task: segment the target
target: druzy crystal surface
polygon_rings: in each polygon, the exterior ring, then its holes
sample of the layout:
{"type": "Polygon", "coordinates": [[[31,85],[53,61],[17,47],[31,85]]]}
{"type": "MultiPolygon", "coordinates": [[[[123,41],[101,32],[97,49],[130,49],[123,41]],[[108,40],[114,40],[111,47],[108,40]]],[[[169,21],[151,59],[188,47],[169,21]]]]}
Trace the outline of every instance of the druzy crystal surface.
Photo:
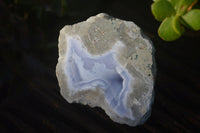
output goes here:
{"type": "Polygon", "coordinates": [[[70,103],[74,102],[89,105],[92,107],[101,107],[112,120],[119,123],[134,126],[141,124],[150,116],[151,106],[153,99],[153,94],[154,76],[156,71],[154,59],[154,49],[150,40],[142,34],[140,28],[132,22],[120,20],[104,14],[98,14],[97,16],[91,17],[86,21],[70,26],[66,26],[60,31],[59,42],[59,57],[56,69],[56,73],[61,91],[62,96],[70,103]]]}

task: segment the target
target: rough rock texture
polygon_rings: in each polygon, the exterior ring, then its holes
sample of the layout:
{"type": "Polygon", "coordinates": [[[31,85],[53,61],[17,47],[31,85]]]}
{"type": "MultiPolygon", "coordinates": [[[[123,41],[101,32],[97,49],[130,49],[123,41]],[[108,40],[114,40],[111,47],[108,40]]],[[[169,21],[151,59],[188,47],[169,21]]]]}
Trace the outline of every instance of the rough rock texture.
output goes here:
{"type": "Polygon", "coordinates": [[[75,102],[89,105],[92,107],[98,106],[105,110],[106,114],[114,121],[119,123],[126,124],[133,126],[143,123],[150,115],[151,105],[153,101],[153,94],[154,78],[156,70],[153,56],[154,54],[154,50],[151,43],[141,32],[139,27],[132,22],[127,21],[123,21],[102,13],[92,17],[85,21],[77,24],[66,26],[60,31],[59,42],[59,57],[56,72],[62,96],[70,103],[75,102]]]}

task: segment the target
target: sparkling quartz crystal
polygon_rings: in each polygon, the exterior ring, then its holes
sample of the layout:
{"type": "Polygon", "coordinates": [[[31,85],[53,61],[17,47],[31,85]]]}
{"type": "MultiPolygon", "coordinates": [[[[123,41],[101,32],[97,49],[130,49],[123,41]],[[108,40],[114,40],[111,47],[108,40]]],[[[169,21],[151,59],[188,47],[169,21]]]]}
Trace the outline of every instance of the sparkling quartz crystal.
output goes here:
{"type": "Polygon", "coordinates": [[[141,124],[149,117],[153,98],[153,90],[155,70],[155,65],[153,56],[154,50],[151,43],[141,32],[138,26],[137,26],[132,22],[125,21],[111,17],[102,13],[90,18],[86,21],[70,26],[66,26],[60,31],[59,42],[59,57],[56,72],[62,96],[69,102],[75,102],[89,105],[92,107],[101,107],[113,121],[133,126],[141,124]]]}

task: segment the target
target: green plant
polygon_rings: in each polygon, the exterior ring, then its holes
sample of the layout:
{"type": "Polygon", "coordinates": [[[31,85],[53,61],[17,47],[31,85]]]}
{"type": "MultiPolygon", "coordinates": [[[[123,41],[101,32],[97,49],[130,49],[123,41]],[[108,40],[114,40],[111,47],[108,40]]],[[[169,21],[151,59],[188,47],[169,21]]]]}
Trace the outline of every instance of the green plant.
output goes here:
{"type": "Polygon", "coordinates": [[[156,20],[161,21],[161,24],[158,30],[158,34],[163,40],[168,41],[173,41],[179,38],[184,32],[186,27],[195,31],[200,30],[200,6],[197,4],[198,0],[153,0],[154,2],[151,6],[151,10],[156,20]]]}

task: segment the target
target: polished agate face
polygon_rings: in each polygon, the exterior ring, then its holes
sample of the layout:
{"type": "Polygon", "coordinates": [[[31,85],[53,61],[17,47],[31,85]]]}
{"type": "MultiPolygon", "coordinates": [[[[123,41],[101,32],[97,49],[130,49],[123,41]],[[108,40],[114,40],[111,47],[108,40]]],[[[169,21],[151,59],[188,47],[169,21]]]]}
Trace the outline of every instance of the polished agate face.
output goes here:
{"type": "Polygon", "coordinates": [[[100,89],[104,92],[105,98],[110,107],[120,116],[122,117],[126,117],[130,119],[132,118],[131,110],[127,108],[126,101],[127,93],[129,89],[131,78],[133,81],[133,78],[119,63],[116,58],[116,49],[118,49],[123,46],[122,42],[118,42],[114,46],[110,51],[100,55],[94,55],[90,54],[84,46],[80,38],[70,37],[68,37],[67,40],[68,47],[67,52],[67,58],[66,69],[65,73],[68,75],[68,88],[75,91],[89,90],[96,89],[100,89]]]}

